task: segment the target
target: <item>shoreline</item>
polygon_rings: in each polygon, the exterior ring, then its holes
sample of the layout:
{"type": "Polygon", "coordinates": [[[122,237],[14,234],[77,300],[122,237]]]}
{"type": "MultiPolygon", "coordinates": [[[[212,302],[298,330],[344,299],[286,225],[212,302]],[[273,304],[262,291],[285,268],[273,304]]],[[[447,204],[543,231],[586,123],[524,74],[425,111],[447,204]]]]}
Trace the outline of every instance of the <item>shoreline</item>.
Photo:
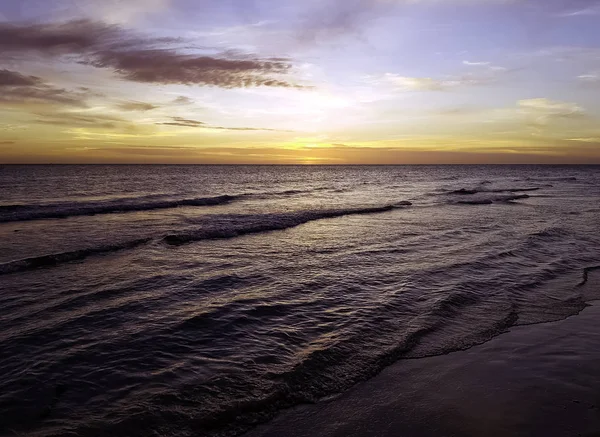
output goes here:
{"type": "Polygon", "coordinates": [[[272,437],[284,435],[291,437],[392,436],[415,437],[440,436],[474,437],[539,436],[600,436],[600,301],[592,301],[581,312],[561,320],[537,324],[517,326],[482,344],[444,355],[415,359],[404,359],[393,364],[374,377],[333,398],[310,405],[299,406],[282,412],[271,421],[245,433],[243,437],[272,437]]]}

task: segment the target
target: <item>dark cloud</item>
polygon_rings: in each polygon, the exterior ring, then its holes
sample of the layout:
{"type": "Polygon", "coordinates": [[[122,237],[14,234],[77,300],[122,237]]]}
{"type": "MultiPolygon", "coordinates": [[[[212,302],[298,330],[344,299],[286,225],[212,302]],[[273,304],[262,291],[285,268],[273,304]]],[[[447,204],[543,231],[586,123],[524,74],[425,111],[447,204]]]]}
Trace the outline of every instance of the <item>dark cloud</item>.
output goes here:
{"type": "Polygon", "coordinates": [[[117,105],[118,108],[125,111],[148,111],[159,108],[159,106],[144,102],[129,101],[127,102],[123,102],[117,105]]]}
{"type": "Polygon", "coordinates": [[[111,25],[86,19],[82,19],[58,23],[14,23],[6,22],[0,23],[0,54],[17,56],[27,53],[36,53],[40,55],[54,57],[64,55],[88,54],[101,49],[124,50],[135,47],[151,47],[179,42],[179,38],[156,38],[139,35],[115,25],[111,25]]]}
{"type": "Polygon", "coordinates": [[[16,143],[15,141],[0,141],[0,145],[12,145],[16,143]]]}
{"type": "Polygon", "coordinates": [[[180,117],[171,117],[173,121],[169,122],[158,123],[156,124],[163,125],[173,126],[190,127],[206,127],[205,123],[199,121],[187,119],[180,117]]]}
{"type": "Polygon", "coordinates": [[[32,103],[41,104],[57,104],[69,106],[85,107],[88,94],[86,91],[73,92],[62,88],[59,88],[47,83],[40,78],[35,76],[27,76],[15,71],[5,70],[0,70],[0,102],[7,104],[28,104],[32,103]]]}
{"type": "MultiPolygon", "coordinates": [[[[216,130],[243,131],[269,131],[284,132],[280,130],[276,129],[261,128],[245,127],[229,127],[209,125],[203,122],[194,120],[187,119],[179,117],[171,117],[173,121],[169,122],[157,123],[159,125],[176,126],[196,128],[204,128],[216,130]]],[[[289,132],[291,131],[284,131],[289,132]]]]}
{"type": "Polygon", "coordinates": [[[10,87],[33,86],[40,85],[42,82],[40,78],[33,76],[27,76],[20,73],[4,69],[0,71],[0,87],[10,87]]]}
{"type": "Polygon", "coordinates": [[[215,86],[226,88],[236,88],[260,86],[277,87],[293,87],[287,82],[272,78],[269,74],[285,74],[290,68],[289,64],[279,61],[266,61],[254,59],[227,59],[208,56],[198,56],[183,54],[171,49],[145,49],[141,50],[114,50],[98,52],[92,55],[91,58],[81,62],[100,68],[110,68],[127,80],[138,82],[168,84],[202,85],[215,86]]]}
{"type": "Polygon", "coordinates": [[[126,80],[147,83],[196,85],[234,88],[264,86],[271,87],[300,87],[280,78],[291,70],[291,63],[284,59],[264,59],[254,56],[244,56],[229,52],[216,56],[199,56],[176,46],[182,41],[178,39],[145,37],[135,34],[120,27],[86,20],[78,20],[60,24],[20,24],[0,23],[0,55],[10,58],[26,57],[31,55],[71,57],[81,64],[112,70],[126,80]]]}
{"type": "Polygon", "coordinates": [[[83,20],[60,24],[37,24],[23,25],[8,23],[0,23],[0,53],[6,53],[34,51],[47,55],[54,55],[62,53],[79,53],[92,48],[101,40],[114,32],[114,28],[108,27],[101,29],[93,23],[83,20]]]}

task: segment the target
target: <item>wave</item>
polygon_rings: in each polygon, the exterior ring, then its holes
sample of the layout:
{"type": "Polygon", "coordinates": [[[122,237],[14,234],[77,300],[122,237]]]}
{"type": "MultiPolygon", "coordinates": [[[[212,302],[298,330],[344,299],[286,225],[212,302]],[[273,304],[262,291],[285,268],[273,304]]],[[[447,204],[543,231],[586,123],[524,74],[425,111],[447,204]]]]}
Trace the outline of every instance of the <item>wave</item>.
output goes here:
{"type": "Polygon", "coordinates": [[[530,239],[551,240],[559,240],[569,235],[569,233],[566,228],[560,227],[549,227],[544,229],[543,229],[530,234],[528,238],[530,239]]]}
{"type": "Polygon", "coordinates": [[[551,177],[528,177],[521,179],[515,179],[516,182],[521,181],[545,182],[566,182],[575,181],[579,180],[575,177],[555,177],[549,176],[551,177]]]}
{"type": "Polygon", "coordinates": [[[516,187],[518,188],[509,188],[495,189],[491,189],[481,190],[481,192],[495,193],[512,192],[530,192],[537,191],[541,189],[540,187],[530,187],[520,188],[516,187]]]}
{"type": "Polygon", "coordinates": [[[600,270],[600,264],[599,266],[595,266],[587,267],[583,269],[582,280],[578,285],[578,286],[582,286],[586,284],[588,281],[590,271],[591,272],[598,270],[600,270]]]}
{"type": "Polygon", "coordinates": [[[13,273],[41,268],[55,266],[64,263],[86,259],[89,256],[119,251],[134,248],[150,242],[152,238],[143,238],[109,245],[105,245],[83,249],[22,259],[0,264],[0,275],[13,273]]]}
{"type": "Polygon", "coordinates": [[[526,192],[530,192],[537,191],[541,189],[540,187],[528,187],[522,188],[517,187],[513,188],[509,188],[487,189],[469,189],[463,188],[445,193],[445,194],[450,195],[475,195],[481,193],[509,193],[526,192]]]}
{"type": "Polygon", "coordinates": [[[256,215],[241,216],[241,220],[236,223],[228,223],[219,227],[203,229],[194,232],[168,235],[162,239],[164,242],[171,245],[176,245],[196,241],[215,239],[223,239],[232,238],[244,235],[281,230],[292,228],[308,222],[322,219],[339,217],[343,216],[368,214],[386,212],[408,204],[404,202],[402,202],[397,205],[391,205],[365,208],[341,209],[314,211],[302,211],[287,213],[260,214],[256,215]]]}
{"type": "Polygon", "coordinates": [[[244,194],[248,196],[259,198],[280,197],[293,196],[305,194],[308,194],[326,191],[339,192],[344,192],[349,190],[346,188],[336,188],[332,186],[323,186],[306,189],[290,189],[278,191],[251,192],[244,194]]]}
{"type": "Polygon", "coordinates": [[[462,189],[452,191],[447,193],[447,194],[452,195],[472,195],[478,193],[478,191],[476,190],[469,190],[464,188],[460,188],[462,189]]]}
{"type": "Polygon", "coordinates": [[[32,204],[22,204],[0,205],[0,223],[6,222],[27,221],[45,219],[59,219],[78,216],[146,211],[175,208],[186,206],[214,206],[227,204],[245,197],[267,198],[274,196],[291,196],[329,190],[339,191],[329,187],[324,186],[308,189],[292,189],[280,191],[252,192],[234,195],[221,195],[209,197],[174,199],[164,199],[165,195],[151,195],[136,197],[131,197],[102,201],[93,201],[54,203],[36,205],[32,204]]]}
{"type": "MultiPolygon", "coordinates": [[[[193,241],[232,238],[248,234],[266,232],[291,228],[315,220],[344,216],[385,212],[403,206],[410,205],[410,202],[399,202],[398,204],[378,207],[315,211],[303,211],[292,213],[270,214],[263,214],[243,216],[241,222],[231,223],[227,226],[205,229],[191,233],[166,235],[162,240],[171,245],[175,245],[193,241]]],[[[45,267],[50,267],[69,262],[82,260],[90,256],[130,249],[149,243],[155,238],[149,237],[129,241],[104,245],[71,251],[33,257],[8,262],[0,264],[0,275],[13,273],[45,267]]]]}
{"type": "Polygon", "coordinates": [[[527,199],[531,196],[524,194],[520,195],[514,194],[516,195],[509,195],[497,196],[481,198],[465,200],[461,200],[451,203],[471,205],[486,205],[496,203],[508,203],[512,202],[516,200],[527,199]]]}
{"type": "Polygon", "coordinates": [[[174,208],[185,206],[215,206],[230,203],[244,196],[242,195],[219,195],[221,196],[167,200],[156,200],[139,202],[139,199],[147,199],[147,196],[142,198],[132,198],[131,201],[115,200],[100,202],[84,202],[36,205],[5,205],[0,207],[0,222],[28,221],[32,220],[65,218],[77,216],[86,216],[100,214],[106,214],[126,212],[145,211],[174,208]]]}

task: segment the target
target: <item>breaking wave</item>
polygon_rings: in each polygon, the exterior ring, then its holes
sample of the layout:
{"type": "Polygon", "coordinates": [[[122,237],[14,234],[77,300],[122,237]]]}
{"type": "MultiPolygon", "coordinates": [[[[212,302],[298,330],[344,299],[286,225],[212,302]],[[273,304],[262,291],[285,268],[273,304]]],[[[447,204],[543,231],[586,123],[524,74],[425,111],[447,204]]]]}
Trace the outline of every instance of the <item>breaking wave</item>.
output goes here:
{"type": "Polygon", "coordinates": [[[134,248],[147,243],[151,241],[151,238],[144,238],[124,242],[65,252],[45,255],[12,261],[0,264],[0,275],[35,269],[43,267],[55,266],[67,262],[82,260],[89,256],[119,251],[134,248]]]}
{"type": "Polygon", "coordinates": [[[390,211],[402,205],[408,205],[403,201],[401,204],[366,208],[340,209],[313,211],[302,211],[287,213],[260,214],[234,217],[236,220],[192,232],[167,235],[163,240],[168,244],[172,245],[183,244],[188,242],[213,239],[221,239],[232,238],[244,235],[287,229],[292,228],[311,221],[350,215],[357,215],[378,213],[390,211]]]}
{"type": "Polygon", "coordinates": [[[541,189],[540,187],[528,187],[524,188],[509,188],[487,189],[483,189],[479,188],[475,189],[469,189],[463,188],[445,193],[445,194],[450,195],[475,195],[481,193],[507,193],[530,192],[537,191],[541,189]]]}
{"type": "Polygon", "coordinates": [[[146,201],[147,197],[129,200],[117,200],[94,202],[84,202],[30,205],[6,205],[0,207],[0,222],[25,221],[43,219],[52,219],[115,213],[158,210],[188,206],[213,206],[227,204],[240,198],[244,195],[222,195],[211,197],[191,198],[172,200],[156,200],[146,201]]]}

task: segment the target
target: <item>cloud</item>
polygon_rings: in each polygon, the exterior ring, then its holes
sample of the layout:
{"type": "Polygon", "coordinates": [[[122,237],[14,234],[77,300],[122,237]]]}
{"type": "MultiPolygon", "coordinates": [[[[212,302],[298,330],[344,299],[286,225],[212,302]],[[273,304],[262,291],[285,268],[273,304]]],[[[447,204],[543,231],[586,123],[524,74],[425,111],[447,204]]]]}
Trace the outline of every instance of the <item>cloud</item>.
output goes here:
{"type": "Polygon", "coordinates": [[[346,35],[360,36],[363,29],[373,23],[376,19],[393,14],[398,8],[407,6],[432,5],[472,6],[490,4],[500,4],[511,3],[517,0],[327,0],[309,1],[305,0],[297,3],[304,5],[317,5],[314,7],[310,7],[303,19],[299,29],[299,37],[303,42],[330,39],[346,35]]]}
{"type": "Polygon", "coordinates": [[[583,114],[583,109],[575,103],[567,102],[555,101],[545,98],[536,98],[534,99],[519,100],[518,105],[525,110],[531,112],[536,112],[556,115],[561,116],[570,116],[583,114]]]}
{"type": "Polygon", "coordinates": [[[266,59],[249,55],[244,56],[229,52],[211,56],[194,54],[174,46],[182,41],[171,38],[152,38],[130,32],[118,26],[85,20],[77,20],[59,24],[20,24],[0,23],[0,55],[12,59],[26,58],[33,55],[48,57],[60,57],[66,59],[74,59],[81,64],[112,70],[119,76],[126,80],[145,83],[194,85],[233,88],[264,86],[269,87],[300,87],[281,78],[293,68],[287,59],[266,59]]]}
{"type": "Polygon", "coordinates": [[[418,78],[420,77],[409,77],[392,74],[386,74],[384,78],[396,88],[405,91],[441,91],[449,87],[451,85],[444,81],[426,77],[418,78]]]}
{"type": "Polygon", "coordinates": [[[121,118],[109,115],[93,113],[77,113],[62,111],[60,112],[38,112],[33,114],[37,117],[34,122],[49,125],[60,126],[64,126],[73,128],[77,127],[86,128],[112,129],[133,130],[133,125],[127,120],[121,118]]]}
{"type": "Polygon", "coordinates": [[[7,104],[12,104],[16,105],[36,103],[39,104],[57,104],[69,106],[86,107],[86,100],[89,94],[86,90],[82,90],[75,92],[53,86],[45,82],[40,77],[24,75],[18,72],[4,69],[0,71],[0,102],[7,104]]]}
{"type": "Polygon", "coordinates": [[[159,106],[148,103],[142,102],[130,101],[118,103],[117,107],[122,110],[127,111],[148,111],[159,108],[159,106]]]}
{"type": "Polygon", "coordinates": [[[168,122],[158,123],[156,124],[163,125],[171,126],[192,127],[194,128],[199,127],[204,127],[206,124],[203,122],[187,119],[180,117],[172,117],[170,118],[174,121],[168,122]]]}
{"type": "MultiPolygon", "coordinates": [[[[172,121],[168,122],[156,123],[159,125],[174,126],[194,128],[202,128],[214,130],[242,131],[265,131],[284,132],[282,130],[265,128],[243,127],[229,127],[210,125],[200,121],[188,119],[180,117],[171,117],[172,121]]],[[[284,131],[287,132],[291,131],[284,131]]]]}
{"type": "Polygon", "coordinates": [[[600,15],[600,3],[596,2],[589,6],[581,7],[574,9],[569,9],[563,12],[558,14],[558,16],[563,17],[572,17],[587,16],[591,16],[600,15]]]}
{"type": "Polygon", "coordinates": [[[572,46],[556,46],[554,47],[546,48],[533,53],[527,53],[526,56],[529,57],[533,56],[546,58],[558,62],[588,62],[591,60],[595,60],[600,59],[600,49],[596,47],[572,46]]]}
{"type": "Polygon", "coordinates": [[[579,80],[584,83],[591,84],[600,83],[600,73],[596,72],[585,74],[578,76],[579,80]]]}
{"type": "Polygon", "coordinates": [[[504,67],[492,65],[492,63],[490,62],[473,62],[464,60],[462,63],[467,66],[473,67],[484,68],[492,72],[503,72],[508,70],[504,67]]]}
{"type": "Polygon", "coordinates": [[[489,66],[490,64],[490,62],[472,62],[464,60],[463,63],[464,65],[471,66],[489,66]]]}
{"type": "Polygon", "coordinates": [[[450,116],[457,116],[477,114],[481,114],[481,109],[474,107],[451,107],[449,108],[445,108],[434,110],[431,113],[435,115],[450,116]]]}
{"type": "Polygon", "coordinates": [[[172,103],[176,105],[189,105],[194,103],[194,100],[186,96],[178,96],[178,97],[174,99],[172,103]]]}
{"type": "Polygon", "coordinates": [[[146,83],[198,85],[210,85],[225,88],[238,88],[259,86],[278,87],[294,87],[287,82],[269,77],[271,73],[284,74],[289,70],[290,66],[282,61],[274,61],[255,59],[227,59],[208,56],[196,56],[183,54],[172,50],[154,49],[120,51],[116,50],[110,50],[96,53],[88,60],[81,62],[86,64],[101,68],[110,68],[127,80],[146,83]]]}
{"type": "Polygon", "coordinates": [[[4,69],[0,71],[0,87],[10,87],[33,86],[40,85],[42,82],[40,78],[33,76],[27,76],[17,72],[4,69]]]}
{"type": "Polygon", "coordinates": [[[569,102],[555,101],[545,98],[537,98],[518,101],[518,106],[521,113],[530,119],[530,123],[534,126],[546,126],[554,119],[571,119],[584,117],[585,113],[584,109],[576,103],[569,102]]]}
{"type": "Polygon", "coordinates": [[[281,132],[294,132],[290,130],[271,129],[269,128],[264,128],[242,127],[233,127],[213,126],[207,126],[211,129],[221,130],[236,131],[260,131],[281,132]]]}
{"type": "Polygon", "coordinates": [[[596,143],[600,144],[600,137],[582,137],[580,138],[570,138],[566,140],[568,141],[572,141],[588,143],[596,143]]]}
{"type": "Polygon", "coordinates": [[[123,24],[135,22],[146,15],[155,14],[168,8],[171,2],[170,0],[71,0],[69,5],[71,12],[77,15],[99,18],[106,22],[123,24]]]}
{"type": "Polygon", "coordinates": [[[444,91],[463,86],[482,85],[495,81],[496,77],[492,75],[481,75],[467,74],[460,76],[452,76],[447,78],[439,79],[428,77],[413,77],[403,76],[391,73],[386,73],[381,77],[374,80],[375,83],[386,84],[398,91],[444,91]]]}
{"type": "Polygon", "coordinates": [[[87,20],[77,20],[69,22],[56,24],[26,24],[0,23],[0,53],[4,55],[21,55],[33,52],[46,56],[57,56],[63,54],[80,54],[106,44],[112,45],[117,43],[119,38],[124,36],[119,28],[98,23],[87,20]]]}

